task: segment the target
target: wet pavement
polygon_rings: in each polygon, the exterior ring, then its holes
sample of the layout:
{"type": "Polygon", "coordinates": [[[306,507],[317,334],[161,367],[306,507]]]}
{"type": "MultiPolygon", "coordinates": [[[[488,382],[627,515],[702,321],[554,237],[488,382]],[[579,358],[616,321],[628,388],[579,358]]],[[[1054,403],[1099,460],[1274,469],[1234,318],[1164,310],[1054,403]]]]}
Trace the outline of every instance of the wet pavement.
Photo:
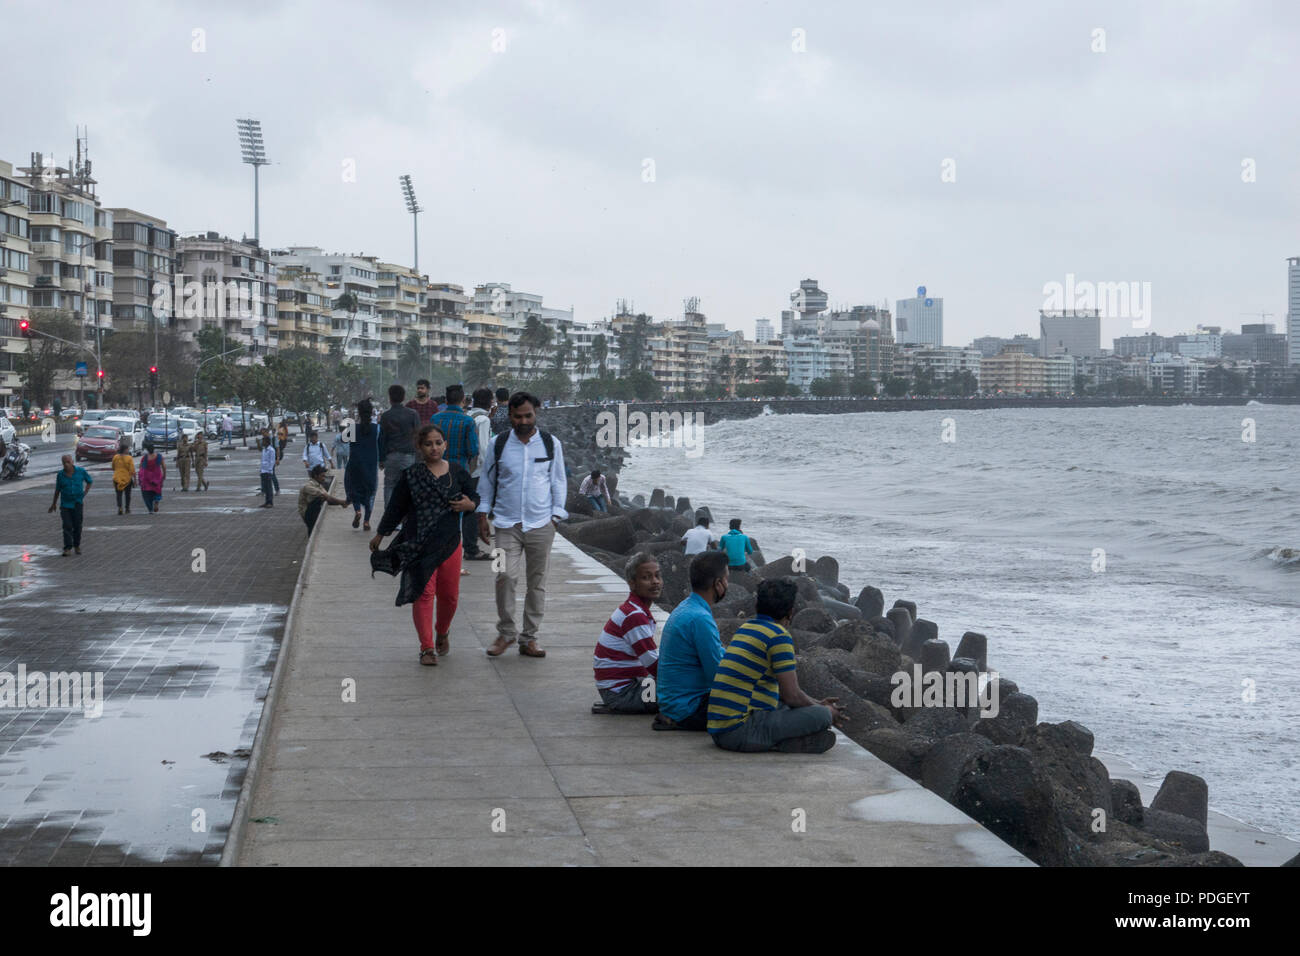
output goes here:
{"type": "Polygon", "coordinates": [[[87,467],[96,482],[86,497],[82,556],[62,557],[59,516],[47,513],[53,484],[48,475],[7,484],[0,498],[0,865],[214,864],[218,862],[243,777],[307,538],[295,506],[301,468],[287,459],[281,473],[283,493],[272,510],[257,509],[257,457],[236,451],[231,461],[214,461],[207,470],[210,492],[181,494],[171,471],[160,514],[148,516],[136,491],[132,515],[117,516],[109,470],[101,464],[87,467]]]}

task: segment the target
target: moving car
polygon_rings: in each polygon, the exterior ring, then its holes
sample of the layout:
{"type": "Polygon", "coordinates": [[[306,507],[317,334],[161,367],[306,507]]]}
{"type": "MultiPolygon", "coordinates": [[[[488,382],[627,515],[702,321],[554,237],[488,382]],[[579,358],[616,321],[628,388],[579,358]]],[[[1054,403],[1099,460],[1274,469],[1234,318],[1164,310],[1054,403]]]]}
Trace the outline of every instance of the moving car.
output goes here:
{"type": "Polygon", "coordinates": [[[180,433],[180,419],[175,416],[162,412],[156,412],[150,415],[148,423],[145,427],[146,436],[153,440],[155,447],[165,450],[175,445],[180,433]]]}
{"type": "Polygon", "coordinates": [[[194,440],[200,429],[199,423],[195,418],[189,417],[177,417],[175,420],[181,433],[190,441],[194,440]]]}
{"type": "Polygon", "coordinates": [[[123,436],[123,430],[113,425],[94,424],[87,427],[76,443],[75,461],[88,460],[110,461],[118,452],[123,436]]]}
{"type": "Polygon", "coordinates": [[[14,426],[8,417],[0,417],[0,439],[7,445],[16,441],[16,431],[14,426]]]}
{"type": "Polygon", "coordinates": [[[77,434],[79,435],[83,433],[86,427],[92,424],[97,424],[103,420],[109,414],[107,410],[101,409],[93,409],[85,412],[81,417],[77,426],[77,434]]]}
{"type": "Polygon", "coordinates": [[[130,451],[131,455],[138,455],[142,452],[146,434],[144,426],[138,419],[124,418],[109,416],[102,420],[99,424],[105,426],[111,426],[120,429],[125,437],[129,437],[131,442],[130,451]]]}

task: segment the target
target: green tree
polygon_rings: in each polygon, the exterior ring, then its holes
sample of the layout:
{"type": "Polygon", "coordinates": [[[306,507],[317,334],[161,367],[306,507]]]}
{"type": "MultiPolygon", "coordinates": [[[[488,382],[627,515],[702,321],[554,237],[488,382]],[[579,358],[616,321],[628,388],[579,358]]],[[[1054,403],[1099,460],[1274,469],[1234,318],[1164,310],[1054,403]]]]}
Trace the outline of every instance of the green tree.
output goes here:
{"type": "Polygon", "coordinates": [[[859,397],[873,397],[876,393],[876,384],[868,373],[857,373],[850,379],[848,388],[850,396],[859,397]]]}
{"type": "Polygon", "coordinates": [[[651,358],[649,352],[650,318],[642,312],[636,316],[630,328],[625,329],[619,336],[619,342],[621,369],[624,374],[646,370],[651,366],[651,358]]]}
{"type": "Polygon", "coordinates": [[[732,357],[728,354],[723,354],[714,367],[715,381],[723,386],[724,394],[729,393],[734,385],[734,370],[732,357]]]}
{"type": "Polygon", "coordinates": [[[884,379],[883,385],[886,395],[893,398],[903,397],[911,390],[911,384],[907,378],[900,376],[890,376],[884,379]]]}
{"type": "Polygon", "coordinates": [[[599,377],[603,379],[608,373],[607,365],[608,357],[608,341],[603,333],[593,337],[591,347],[593,360],[599,377]]]}
{"type": "Polygon", "coordinates": [[[544,358],[546,353],[550,348],[554,334],[552,328],[535,316],[528,316],[524,330],[520,333],[519,342],[522,366],[525,370],[531,365],[535,368],[544,358]]]}
{"type": "Polygon", "coordinates": [[[93,366],[93,355],[78,347],[82,327],[68,310],[37,308],[29,312],[30,328],[35,334],[27,343],[27,351],[19,362],[19,369],[26,395],[34,404],[42,407],[50,402],[56,373],[71,373],[77,361],[86,361],[93,366]]]}
{"type": "Polygon", "coordinates": [[[471,353],[466,362],[464,370],[464,376],[466,387],[473,389],[490,385],[494,378],[495,366],[493,359],[484,346],[480,345],[478,349],[471,353]]]}
{"type": "Polygon", "coordinates": [[[741,357],[734,361],[734,381],[747,382],[752,378],[750,367],[750,363],[747,358],[741,357]]]}
{"type": "Polygon", "coordinates": [[[758,367],[758,372],[761,377],[770,378],[776,374],[776,364],[773,356],[764,354],[759,360],[758,367]]]}
{"type": "Polygon", "coordinates": [[[657,401],[663,398],[663,385],[647,371],[639,370],[625,376],[620,380],[628,384],[634,398],[644,401],[657,401]]]}
{"type": "Polygon", "coordinates": [[[409,382],[421,377],[423,372],[427,370],[428,361],[419,333],[411,330],[402,341],[397,362],[397,380],[403,382],[409,382]]]}
{"type": "Polygon", "coordinates": [[[531,388],[534,393],[545,399],[557,400],[566,399],[573,394],[574,390],[572,381],[567,373],[561,369],[548,369],[531,383],[531,388]]]}

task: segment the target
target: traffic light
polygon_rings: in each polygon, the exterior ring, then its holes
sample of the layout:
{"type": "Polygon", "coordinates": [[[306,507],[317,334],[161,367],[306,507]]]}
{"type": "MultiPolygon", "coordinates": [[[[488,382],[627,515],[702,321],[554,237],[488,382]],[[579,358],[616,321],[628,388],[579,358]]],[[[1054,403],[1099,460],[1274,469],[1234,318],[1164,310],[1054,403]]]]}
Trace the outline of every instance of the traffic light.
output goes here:
{"type": "Polygon", "coordinates": [[[104,383],[104,372],[102,368],[97,370],[98,389],[101,393],[103,391],[104,383]]]}
{"type": "Polygon", "coordinates": [[[158,384],[158,366],[151,366],[149,370],[149,383],[151,387],[156,387],[158,384]]]}
{"type": "Polygon", "coordinates": [[[26,319],[20,319],[18,325],[20,336],[24,338],[31,338],[35,335],[30,327],[30,321],[26,319]]]}

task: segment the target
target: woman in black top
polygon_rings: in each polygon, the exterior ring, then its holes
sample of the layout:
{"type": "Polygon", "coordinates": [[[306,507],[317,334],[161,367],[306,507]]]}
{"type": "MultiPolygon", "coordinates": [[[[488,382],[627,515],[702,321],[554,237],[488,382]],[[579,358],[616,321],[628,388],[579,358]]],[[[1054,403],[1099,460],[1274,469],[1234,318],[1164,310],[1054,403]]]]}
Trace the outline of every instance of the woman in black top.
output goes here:
{"type": "Polygon", "coordinates": [[[402,567],[396,605],[413,604],[412,614],[420,644],[420,664],[436,666],[438,656],[449,653],[449,627],[457,607],[461,560],[461,513],[475,510],[479,501],[475,483],[465,468],[445,460],[446,438],[440,427],[430,424],[419,429],[416,448],[423,458],[403,471],[382,516],[377,532],[370,542],[372,552],[401,524],[401,531],[392,543],[402,567]],[[433,610],[436,596],[437,614],[435,648],[433,610]]]}

